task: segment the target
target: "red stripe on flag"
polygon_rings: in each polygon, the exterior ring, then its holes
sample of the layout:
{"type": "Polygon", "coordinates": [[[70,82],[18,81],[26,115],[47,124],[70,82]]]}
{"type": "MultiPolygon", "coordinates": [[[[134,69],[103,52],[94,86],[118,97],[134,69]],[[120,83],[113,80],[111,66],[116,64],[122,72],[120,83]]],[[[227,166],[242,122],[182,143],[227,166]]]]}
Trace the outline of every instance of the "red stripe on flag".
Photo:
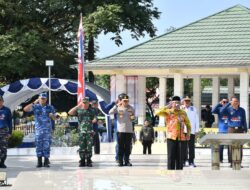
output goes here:
{"type": "Polygon", "coordinates": [[[80,21],[78,33],[78,80],[77,97],[77,101],[78,105],[82,100],[84,96],[85,98],[85,87],[84,70],[84,38],[83,33],[82,18],[82,14],[80,17],[80,21]]]}

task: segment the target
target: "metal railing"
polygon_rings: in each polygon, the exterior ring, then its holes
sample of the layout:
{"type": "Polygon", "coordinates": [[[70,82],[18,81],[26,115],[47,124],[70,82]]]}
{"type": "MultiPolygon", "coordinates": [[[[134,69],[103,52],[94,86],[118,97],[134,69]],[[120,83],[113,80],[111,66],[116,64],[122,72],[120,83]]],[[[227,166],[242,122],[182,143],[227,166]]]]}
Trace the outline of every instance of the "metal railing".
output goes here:
{"type": "Polygon", "coordinates": [[[24,124],[20,124],[15,126],[15,130],[20,131],[21,131],[25,134],[23,135],[28,135],[28,134],[36,132],[35,131],[35,127],[33,123],[28,123],[24,124]]]}

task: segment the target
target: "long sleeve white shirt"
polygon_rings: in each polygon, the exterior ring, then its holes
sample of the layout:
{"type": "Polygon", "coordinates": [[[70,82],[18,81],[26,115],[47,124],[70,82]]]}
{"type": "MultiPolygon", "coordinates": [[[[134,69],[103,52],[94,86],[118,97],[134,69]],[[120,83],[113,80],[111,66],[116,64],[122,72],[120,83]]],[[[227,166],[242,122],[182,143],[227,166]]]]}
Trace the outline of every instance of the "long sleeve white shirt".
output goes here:
{"type": "Polygon", "coordinates": [[[199,116],[198,116],[196,108],[193,106],[189,106],[187,109],[183,104],[182,109],[185,110],[190,121],[191,125],[191,134],[195,134],[195,133],[199,132],[200,125],[199,120],[199,116]]]}

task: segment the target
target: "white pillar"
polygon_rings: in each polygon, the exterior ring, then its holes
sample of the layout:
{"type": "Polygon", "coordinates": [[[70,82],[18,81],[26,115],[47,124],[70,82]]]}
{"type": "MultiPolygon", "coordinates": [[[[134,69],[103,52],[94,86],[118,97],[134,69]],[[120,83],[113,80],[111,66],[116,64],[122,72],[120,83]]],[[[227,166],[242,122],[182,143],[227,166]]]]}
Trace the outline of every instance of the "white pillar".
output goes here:
{"type": "Polygon", "coordinates": [[[115,75],[111,75],[110,78],[110,96],[111,94],[110,100],[111,102],[116,100],[117,99],[116,92],[116,76],[115,75]]]}
{"type": "Polygon", "coordinates": [[[142,76],[138,76],[138,86],[139,88],[137,89],[138,93],[138,123],[139,125],[143,125],[144,123],[144,121],[146,117],[146,77],[142,76]]]}
{"type": "MultiPolygon", "coordinates": [[[[159,89],[160,93],[159,98],[159,107],[164,107],[166,104],[166,89],[167,79],[163,77],[160,77],[159,80],[159,89]]],[[[159,117],[159,126],[165,126],[165,117],[159,117]]]]}
{"type": "Polygon", "coordinates": [[[199,74],[198,76],[194,76],[193,79],[193,103],[195,107],[197,110],[198,116],[199,114],[199,118],[201,121],[201,79],[199,74]]]}
{"type": "MultiPolygon", "coordinates": [[[[218,105],[219,100],[220,90],[220,81],[219,77],[215,76],[217,77],[213,77],[212,80],[212,86],[213,84],[212,89],[212,107],[214,107],[217,103],[218,105]]],[[[218,121],[218,117],[215,117],[215,123],[217,126],[218,121]]]]}
{"type": "Polygon", "coordinates": [[[232,77],[228,77],[228,86],[227,84],[228,88],[228,99],[230,99],[233,95],[234,97],[234,78],[232,77]]]}
{"type": "Polygon", "coordinates": [[[245,109],[246,115],[247,126],[249,123],[249,103],[248,99],[249,99],[248,93],[249,87],[249,74],[247,72],[244,72],[240,73],[240,106],[245,109]]]}
{"type": "Polygon", "coordinates": [[[116,98],[117,100],[117,96],[122,93],[127,93],[126,90],[126,77],[123,75],[116,75],[115,82],[115,86],[116,98]]]}
{"type": "Polygon", "coordinates": [[[184,92],[184,85],[183,78],[182,74],[176,73],[174,75],[174,95],[176,96],[180,96],[182,99],[184,92]]]}
{"type": "Polygon", "coordinates": [[[213,77],[212,80],[212,106],[216,106],[214,105],[218,104],[219,100],[220,90],[220,82],[219,77],[215,76],[217,77],[213,77]]]}

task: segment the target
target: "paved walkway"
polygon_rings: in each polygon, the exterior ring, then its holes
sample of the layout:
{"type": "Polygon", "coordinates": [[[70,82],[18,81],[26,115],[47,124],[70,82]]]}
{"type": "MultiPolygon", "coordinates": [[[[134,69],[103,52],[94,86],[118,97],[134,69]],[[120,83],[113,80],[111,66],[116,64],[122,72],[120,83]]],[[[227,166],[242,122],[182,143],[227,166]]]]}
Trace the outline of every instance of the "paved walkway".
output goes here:
{"type": "Polygon", "coordinates": [[[8,168],[0,171],[7,172],[8,179],[8,183],[13,185],[10,187],[1,187],[1,189],[26,190],[38,190],[42,189],[51,190],[70,190],[74,189],[83,190],[146,190],[176,189],[180,190],[197,189],[230,190],[228,189],[248,190],[250,186],[250,150],[244,150],[243,164],[244,168],[239,171],[233,171],[227,162],[223,163],[220,171],[212,171],[210,160],[210,149],[196,149],[196,168],[185,167],[183,171],[172,171],[166,170],[166,148],[165,144],[154,144],[153,149],[153,155],[141,155],[142,148],[139,143],[134,146],[131,161],[134,167],[118,167],[114,160],[114,144],[105,143],[101,145],[102,150],[100,155],[94,155],[93,158],[94,163],[92,168],[78,168],[78,161],[79,159],[76,153],[76,147],[72,148],[52,148],[51,169],[43,168],[39,169],[35,168],[36,163],[36,159],[34,155],[34,149],[10,149],[7,162],[8,168]]]}

